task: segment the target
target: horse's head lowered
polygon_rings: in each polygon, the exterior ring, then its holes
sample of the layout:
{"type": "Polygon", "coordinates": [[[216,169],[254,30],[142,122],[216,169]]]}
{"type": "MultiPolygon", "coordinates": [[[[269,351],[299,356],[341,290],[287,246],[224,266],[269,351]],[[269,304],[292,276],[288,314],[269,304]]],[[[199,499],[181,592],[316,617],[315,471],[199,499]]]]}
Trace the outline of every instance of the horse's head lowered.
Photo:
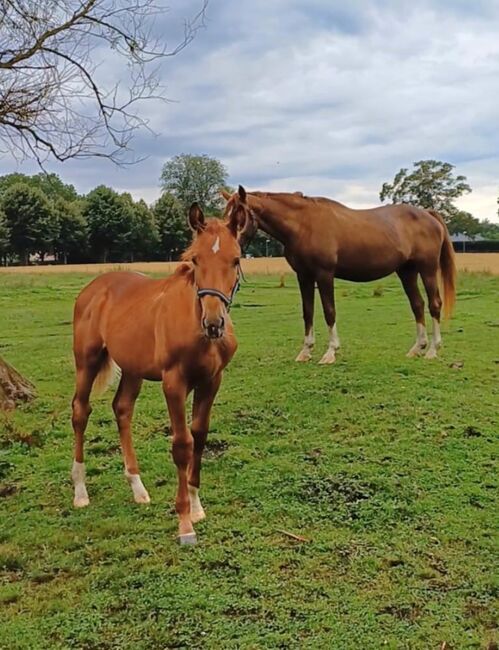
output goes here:
{"type": "Polygon", "coordinates": [[[183,259],[192,263],[197,294],[201,305],[201,323],[206,336],[212,339],[221,338],[224,333],[227,314],[235,294],[239,286],[241,249],[239,241],[247,223],[235,216],[226,220],[212,219],[206,220],[200,207],[195,202],[189,210],[189,224],[195,234],[194,241],[184,254],[183,259]]]}

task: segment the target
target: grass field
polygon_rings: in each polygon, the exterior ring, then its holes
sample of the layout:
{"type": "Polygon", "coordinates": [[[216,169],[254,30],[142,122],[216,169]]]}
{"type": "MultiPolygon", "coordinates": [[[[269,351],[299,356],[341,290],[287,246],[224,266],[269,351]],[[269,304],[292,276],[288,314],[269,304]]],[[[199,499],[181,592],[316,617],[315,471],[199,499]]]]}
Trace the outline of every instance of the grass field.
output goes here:
{"type": "MultiPolygon", "coordinates": [[[[0,280],[0,353],[36,383],[40,395],[34,403],[0,419],[0,647],[9,650],[59,648],[159,650],[169,648],[441,649],[492,648],[497,640],[497,582],[494,577],[497,523],[497,445],[499,381],[499,277],[462,274],[455,318],[443,328],[444,346],[439,361],[404,358],[415,336],[409,308],[395,279],[369,285],[338,284],[339,331],[343,346],[336,366],[295,365],[302,335],[298,289],[292,276],[278,289],[278,276],[249,277],[232,312],[240,347],[227,373],[215,408],[204,468],[202,496],[209,519],[197,526],[199,545],[192,548],[178,547],[173,502],[176,483],[169,447],[166,413],[159,385],[147,384],[139,399],[135,419],[135,440],[143,478],[153,500],[149,508],[135,505],[123,476],[121,457],[110,405],[112,392],[95,402],[86,440],[90,508],[74,511],[69,476],[72,452],[69,406],[73,388],[70,323],[73,300],[89,275],[3,275],[0,280]],[[306,539],[299,542],[280,531],[288,531],[306,539]]],[[[326,347],[324,327],[319,319],[316,362],[326,347]]]]}

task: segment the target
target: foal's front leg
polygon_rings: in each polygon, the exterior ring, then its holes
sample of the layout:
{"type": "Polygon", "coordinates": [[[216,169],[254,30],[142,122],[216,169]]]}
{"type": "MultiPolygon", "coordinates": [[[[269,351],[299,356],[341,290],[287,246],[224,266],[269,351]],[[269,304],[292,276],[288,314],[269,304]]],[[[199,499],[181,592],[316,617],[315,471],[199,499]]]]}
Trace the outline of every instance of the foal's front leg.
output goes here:
{"type": "Polygon", "coordinates": [[[191,508],[191,521],[195,523],[205,518],[205,513],[200,500],[199,496],[201,463],[203,450],[205,445],[209,427],[210,417],[212,406],[220,385],[222,377],[221,372],[209,382],[201,385],[196,388],[194,394],[192,420],[191,430],[194,441],[194,450],[192,463],[190,467],[189,478],[189,492],[191,508]]]}
{"type": "Polygon", "coordinates": [[[176,498],[176,509],[179,519],[178,537],[180,544],[196,544],[196,535],[193,528],[190,515],[190,503],[188,487],[188,470],[193,458],[193,438],[186,422],[185,408],[187,395],[187,385],[180,372],[170,371],[163,374],[163,388],[169,412],[173,435],[172,452],[178,475],[178,486],[176,498]]]}

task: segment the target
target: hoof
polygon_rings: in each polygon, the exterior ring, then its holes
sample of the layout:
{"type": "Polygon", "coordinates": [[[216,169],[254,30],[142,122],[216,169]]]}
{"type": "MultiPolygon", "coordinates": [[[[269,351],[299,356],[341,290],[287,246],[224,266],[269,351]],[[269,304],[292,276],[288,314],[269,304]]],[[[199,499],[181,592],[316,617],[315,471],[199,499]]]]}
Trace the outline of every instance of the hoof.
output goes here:
{"type": "Polygon", "coordinates": [[[425,348],[426,346],[422,348],[419,347],[415,348],[411,348],[407,354],[406,353],[406,357],[410,358],[414,358],[419,357],[424,355],[425,348]]]}
{"type": "Polygon", "coordinates": [[[301,351],[298,355],[295,360],[297,362],[307,362],[311,360],[312,356],[310,352],[306,351],[301,351]]]}
{"type": "Polygon", "coordinates": [[[431,348],[426,352],[425,356],[424,354],[425,359],[436,359],[437,357],[437,352],[435,349],[431,349],[431,348]]]}
{"type": "Polygon", "coordinates": [[[200,510],[193,511],[191,510],[190,518],[192,523],[197,523],[205,519],[206,517],[205,511],[201,508],[200,510]]]}
{"type": "Polygon", "coordinates": [[[134,499],[135,503],[140,504],[149,504],[151,501],[149,494],[146,492],[142,493],[144,494],[138,494],[134,495],[134,499]]]}
{"type": "Polygon", "coordinates": [[[197,541],[196,533],[194,531],[193,533],[189,533],[181,535],[178,536],[178,540],[180,545],[184,545],[188,546],[196,545],[197,541]]]}
{"type": "Polygon", "coordinates": [[[336,358],[334,351],[327,351],[324,355],[319,362],[319,365],[333,364],[335,362],[336,358]]]}
{"type": "Polygon", "coordinates": [[[89,504],[89,500],[88,496],[82,496],[80,497],[74,498],[73,504],[75,508],[80,508],[87,507],[89,504]]]}

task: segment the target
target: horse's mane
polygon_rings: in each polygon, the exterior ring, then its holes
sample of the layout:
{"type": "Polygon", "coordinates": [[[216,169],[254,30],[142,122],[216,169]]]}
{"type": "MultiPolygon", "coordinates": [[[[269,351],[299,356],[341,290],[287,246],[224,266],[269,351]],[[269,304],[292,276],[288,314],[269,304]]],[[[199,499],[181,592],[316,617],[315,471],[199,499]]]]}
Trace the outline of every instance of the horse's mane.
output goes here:
{"type": "Polygon", "coordinates": [[[287,193],[254,191],[248,193],[252,196],[274,200],[281,202],[291,208],[303,207],[304,204],[317,203],[324,203],[338,205],[344,207],[343,205],[337,201],[324,197],[312,197],[304,195],[302,192],[287,193]]]}

